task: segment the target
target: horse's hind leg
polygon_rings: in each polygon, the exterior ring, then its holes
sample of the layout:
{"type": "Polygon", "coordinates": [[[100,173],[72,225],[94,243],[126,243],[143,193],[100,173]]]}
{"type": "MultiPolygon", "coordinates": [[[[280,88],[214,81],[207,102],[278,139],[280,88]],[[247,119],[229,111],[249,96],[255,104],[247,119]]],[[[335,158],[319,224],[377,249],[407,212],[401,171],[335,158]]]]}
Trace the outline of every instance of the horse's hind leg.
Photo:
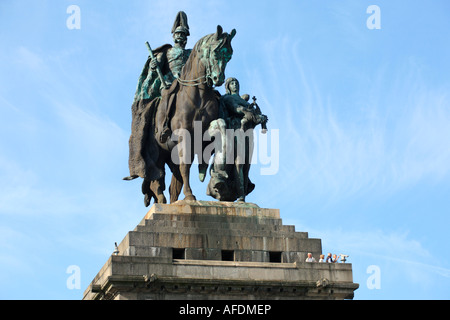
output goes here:
{"type": "Polygon", "coordinates": [[[151,191],[155,200],[155,203],[167,203],[166,199],[164,195],[165,185],[165,168],[164,159],[162,155],[160,154],[157,163],[156,161],[156,166],[161,169],[163,173],[161,177],[158,179],[149,181],[149,188],[151,191]]]}
{"type": "Polygon", "coordinates": [[[152,190],[150,188],[150,181],[144,179],[141,187],[142,192],[144,195],[144,203],[147,208],[150,204],[152,198],[154,198],[155,202],[157,201],[156,197],[152,190]]]}
{"type": "MultiPolygon", "coordinates": [[[[196,200],[195,196],[193,195],[192,190],[190,186],[190,181],[189,179],[190,175],[190,171],[191,165],[193,161],[194,155],[192,146],[190,144],[190,139],[183,136],[179,136],[179,142],[177,146],[181,146],[178,151],[179,163],[179,170],[182,178],[183,186],[183,192],[185,196],[185,200],[196,200]]],[[[191,134],[186,131],[182,134],[191,134]]]]}
{"type": "Polygon", "coordinates": [[[162,177],[162,179],[150,181],[150,188],[153,193],[154,193],[155,197],[155,202],[158,203],[167,203],[166,199],[163,192],[165,188],[165,184],[162,177]]]}

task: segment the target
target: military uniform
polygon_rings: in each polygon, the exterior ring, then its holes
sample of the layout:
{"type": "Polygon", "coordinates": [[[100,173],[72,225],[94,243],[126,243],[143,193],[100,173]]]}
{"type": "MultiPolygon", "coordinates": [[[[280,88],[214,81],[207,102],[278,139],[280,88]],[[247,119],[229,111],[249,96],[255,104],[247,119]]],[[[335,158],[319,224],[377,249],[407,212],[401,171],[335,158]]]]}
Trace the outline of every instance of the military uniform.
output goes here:
{"type": "MultiPolygon", "coordinates": [[[[140,177],[149,180],[153,180],[159,178],[162,174],[153,163],[154,161],[153,156],[157,147],[151,144],[149,146],[148,136],[152,121],[163,87],[162,82],[157,73],[156,68],[152,68],[153,63],[151,57],[149,56],[139,77],[132,107],[132,126],[129,144],[130,153],[129,162],[130,176],[123,178],[126,180],[130,180],[140,177]]],[[[190,34],[187,22],[187,15],[183,12],[179,12],[176,17],[174,24],[171,31],[174,36],[175,45],[167,44],[152,50],[162,74],[166,84],[169,85],[180,75],[182,69],[189,57],[192,49],[184,49],[187,39],[190,34]]],[[[164,124],[156,124],[156,126],[163,125],[164,128],[167,125],[166,120],[164,124]]]]}

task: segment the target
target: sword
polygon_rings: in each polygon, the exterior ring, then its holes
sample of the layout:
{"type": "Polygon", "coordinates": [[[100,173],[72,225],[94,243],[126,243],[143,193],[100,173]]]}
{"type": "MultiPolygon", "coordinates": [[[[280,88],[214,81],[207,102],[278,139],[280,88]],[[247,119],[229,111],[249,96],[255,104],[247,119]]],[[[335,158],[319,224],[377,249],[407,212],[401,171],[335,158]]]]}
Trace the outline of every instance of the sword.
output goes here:
{"type": "MultiPolygon", "coordinates": [[[[156,70],[162,84],[165,89],[168,89],[169,86],[166,83],[163,77],[163,75],[160,68],[158,64],[157,63],[156,70]]],[[[154,53],[153,52],[148,41],[145,43],[150,54],[150,56],[152,60],[155,59],[154,53]]]]}

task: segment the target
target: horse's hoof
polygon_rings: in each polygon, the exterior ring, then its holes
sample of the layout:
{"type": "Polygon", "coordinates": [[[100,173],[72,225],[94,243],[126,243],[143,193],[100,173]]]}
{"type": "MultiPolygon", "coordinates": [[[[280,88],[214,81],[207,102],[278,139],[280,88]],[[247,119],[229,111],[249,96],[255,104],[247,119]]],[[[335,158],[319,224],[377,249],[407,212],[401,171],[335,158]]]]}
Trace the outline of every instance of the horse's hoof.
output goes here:
{"type": "Polygon", "coordinates": [[[184,199],[184,200],[188,200],[195,201],[196,199],[197,198],[193,195],[188,195],[190,196],[186,196],[184,199]]]}
{"type": "Polygon", "coordinates": [[[198,166],[199,172],[199,179],[202,183],[205,179],[208,166],[203,164],[204,165],[200,165],[198,166]]]}
{"type": "Polygon", "coordinates": [[[145,194],[144,201],[145,207],[148,207],[150,203],[151,199],[152,198],[147,195],[149,194],[145,194]]]}

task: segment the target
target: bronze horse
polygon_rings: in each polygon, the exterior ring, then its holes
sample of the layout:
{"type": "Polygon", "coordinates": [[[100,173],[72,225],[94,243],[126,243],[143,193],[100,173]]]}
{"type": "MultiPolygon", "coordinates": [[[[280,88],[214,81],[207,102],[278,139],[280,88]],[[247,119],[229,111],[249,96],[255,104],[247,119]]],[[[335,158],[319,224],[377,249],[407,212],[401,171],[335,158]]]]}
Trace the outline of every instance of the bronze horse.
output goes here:
{"type": "Polygon", "coordinates": [[[151,131],[147,143],[152,144],[151,165],[157,166],[153,169],[160,172],[160,178],[151,180],[144,179],[142,190],[145,196],[145,205],[149,205],[151,198],[157,203],[166,203],[166,199],[163,193],[165,189],[165,165],[167,164],[172,172],[172,181],[169,189],[171,202],[176,201],[184,185],[183,191],[186,200],[195,200],[189,181],[191,165],[196,153],[199,160],[200,181],[204,179],[208,165],[209,159],[204,159],[203,152],[207,143],[202,141],[201,148],[194,148],[194,143],[188,143],[187,149],[179,148],[183,140],[193,142],[195,121],[198,125],[201,121],[201,135],[208,130],[211,121],[218,119],[220,110],[219,99],[220,95],[213,87],[223,85],[225,78],[225,68],[233,53],[231,42],[236,33],[235,28],[229,34],[223,31],[221,26],[217,26],[217,31],[200,39],[194,47],[178,79],[174,81],[169,89],[163,91],[150,127],[151,131]],[[173,136],[162,143],[158,137],[158,132],[162,132],[162,125],[167,119],[173,136]]]}

